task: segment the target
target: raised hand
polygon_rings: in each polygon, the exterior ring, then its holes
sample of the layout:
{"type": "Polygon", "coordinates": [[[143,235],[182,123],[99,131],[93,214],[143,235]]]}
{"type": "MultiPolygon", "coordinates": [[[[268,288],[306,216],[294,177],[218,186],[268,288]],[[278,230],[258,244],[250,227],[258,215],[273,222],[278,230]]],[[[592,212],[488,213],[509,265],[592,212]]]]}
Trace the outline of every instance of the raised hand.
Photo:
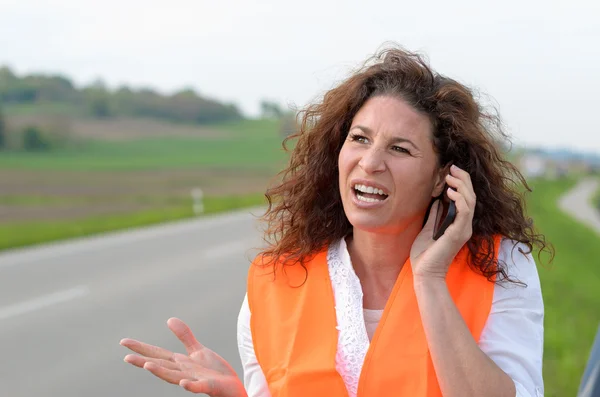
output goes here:
{"type": "Polygon", "coordinates": [[[470,176],[467,172],[453,165],[445,180],[450,187],[447,192],[449,198],[455,202],[457,211],[456,219],[436,242],[432,239],[435,216],[440,201],[435,202],[431,209],[427,223],[413,243],[410,254],[414,277],[428,277],[445,278],[450,264],[461,248],[472,237],[472,226],[476,202],[476,198],[470,176]]]}
{"type": "Polygon", "coordinates": [[[120,344],[137,353],[125,356],[124,361],[138,367],[145,369],[160,378],[172,384],[180,385],[187,390],[194,393],[205,393],[212,397],[246,397],[247,395],[242,383],[233,369],[223,358],[197,341],[189,327],[182,321],[176,318],[172,318],[167,321],[168,326],[186,348],[187,355],[172,352],[166,349],[148,344],[132,339],[121,339],[120,344]]]}

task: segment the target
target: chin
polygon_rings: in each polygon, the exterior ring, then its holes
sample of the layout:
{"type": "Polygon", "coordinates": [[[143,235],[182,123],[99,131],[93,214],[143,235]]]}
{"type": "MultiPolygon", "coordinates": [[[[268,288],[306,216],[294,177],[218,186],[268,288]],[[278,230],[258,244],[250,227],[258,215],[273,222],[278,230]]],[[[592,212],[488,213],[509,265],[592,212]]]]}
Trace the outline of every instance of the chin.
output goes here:
{"type": "Polygon", "coordinates": [[[378,217],[373,214],[362,214],[350,213],[352,214],[347,214],[347,218],[354,229],[356,229],[367,232],[384,232],[390,229],[388,222],[383,221],[381,217],[378,217]]]}

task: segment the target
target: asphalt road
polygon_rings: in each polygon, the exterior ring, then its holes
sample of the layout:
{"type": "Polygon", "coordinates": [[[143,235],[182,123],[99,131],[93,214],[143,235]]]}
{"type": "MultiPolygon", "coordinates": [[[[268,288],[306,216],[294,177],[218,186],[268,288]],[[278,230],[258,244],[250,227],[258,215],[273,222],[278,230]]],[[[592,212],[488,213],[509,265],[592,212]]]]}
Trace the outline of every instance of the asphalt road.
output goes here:
{"type": "Polygon", "coordinates": [[[166,325],[166,320],[171,316],[179,317],[190,325],[199,340],[223,356],[241,374],[236,341],[236,325],[238,312],[245,292],[245,283],[248,266],[262,242],[254,215],[261,215],[260,208],[188,221],[0,254],[0,397],[41,396],[63,397],[168,396],[190,396],[189,392],[156,378],[152,374],[123,362],[123,357],[130,351],[119,345],[120,338],[131,337],[184,353],[183,347],[166,325]]]}

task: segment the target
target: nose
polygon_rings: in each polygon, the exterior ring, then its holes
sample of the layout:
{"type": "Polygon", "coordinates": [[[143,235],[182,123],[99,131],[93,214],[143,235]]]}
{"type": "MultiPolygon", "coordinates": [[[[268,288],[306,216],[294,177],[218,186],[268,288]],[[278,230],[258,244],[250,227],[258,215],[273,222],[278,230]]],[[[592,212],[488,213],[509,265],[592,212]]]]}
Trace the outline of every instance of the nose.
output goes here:
{"type": "Polygon", "coordinates": [[[359,166],[367,173],[371,174],[374,173],[383,172],[385,169],[384,154],[380,148],[372,147],[367,150],[363,152],[363,155],[359,162],[359,166]]]}

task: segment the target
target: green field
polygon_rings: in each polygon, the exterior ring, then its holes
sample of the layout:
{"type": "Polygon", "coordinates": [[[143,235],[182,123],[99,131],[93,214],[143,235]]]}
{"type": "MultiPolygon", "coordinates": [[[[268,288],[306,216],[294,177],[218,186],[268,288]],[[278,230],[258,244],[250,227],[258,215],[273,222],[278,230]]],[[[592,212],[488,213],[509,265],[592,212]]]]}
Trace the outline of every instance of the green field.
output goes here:
{"type": "Polygon", "coordinates": [[[176,169],[196,167],[255,168],[275,171],[281,168],[286,157],[281,145],[282,138],[277,134],[277,123],[271,120],[260,120],[209,126],[215,131],[223,130],[223,138],[187,137],[168,137],[168,131],[161,137],[129,139],[121,141],[93,140],[86,140],[72,146],[41,153],[21,152],[5,152],[0,154],[0,169],[61,170],[111,171],[128,170],[176,169]]]}
{"type": "MultiPolygon", "coordinates": [[[[205,197],[205,208],[208,213],[264,204],[264,192],[269,182],[284,165],[287,157],[281,146],[278,121],[265,119],[199,126],[172,124],[149,120],[107,120],[77,119],[76,135],[71,145],[43,152],[5,151],[0,153],[0,250],[67,238],[185,218],[193,216],[191,190],[201,187],[205,197]],[[93,129],[99,137],[92,139],[84,135],[93,129]]],[[[31,120],[35,121],[38,116],[33,115],[31,120]]]]}
{"type": "Polygon", "coordinates": [[[557,206],[557,198],[575,184],[574,179],[563,181],[537,181],[532,184],[534,190],[528,203],[529,211],[538,227],[554,245],[556,255],[554,261],[548,266],[540,266],[539,269],[545,305],[545,334],[544,375],[546,387],[546,396],[575,396],[585,367],[594,337],[600,323],[600,267],[597,262],[600,255],[600,237],[596,232],[585,226],[580,224],[559,210],[557,206]]]}
{"type": "Polygon", "coordinates": [[[243,167],[271,169],[284,159],[283,152],[277,148],[277,141],[236,138],[229,140],[208,140],[188,138],[148,138],[125,142],[87,142],[80,147],[58,150],[46,153],[5,153],[0,156],[0,168],[43,169],[116,170],[172,169],[205,166],[218,166],[230,168],[243,167]]]}

